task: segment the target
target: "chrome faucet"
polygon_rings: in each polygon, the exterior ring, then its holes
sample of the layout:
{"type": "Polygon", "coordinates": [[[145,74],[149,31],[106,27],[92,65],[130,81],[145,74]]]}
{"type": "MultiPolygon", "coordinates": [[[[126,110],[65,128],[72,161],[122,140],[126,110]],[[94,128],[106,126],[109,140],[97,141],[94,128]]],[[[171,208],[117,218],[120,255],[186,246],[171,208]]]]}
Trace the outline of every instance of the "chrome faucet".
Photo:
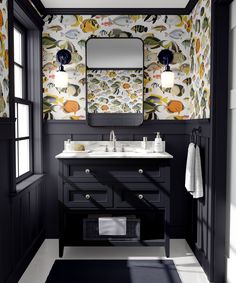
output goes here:
{"type": "Polygon", "coordinates": [[[116,146],[116,138],[114,130],[111,130],[110,133],[110,138],[109,139],[112,144],[112,151],[115,152],[117,151],[116,146]]]}

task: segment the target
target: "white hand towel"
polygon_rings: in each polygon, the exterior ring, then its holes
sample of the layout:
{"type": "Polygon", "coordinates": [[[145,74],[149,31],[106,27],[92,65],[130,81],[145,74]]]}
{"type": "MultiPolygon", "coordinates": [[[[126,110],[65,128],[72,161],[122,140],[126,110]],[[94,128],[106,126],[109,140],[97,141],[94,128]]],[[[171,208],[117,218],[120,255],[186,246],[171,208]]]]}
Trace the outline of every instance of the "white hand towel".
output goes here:
{"type": "Polygon", "coordinates": [[[125,236],[126,234],[126,226],[127,218],[125,217],[100,217],[99,220],[99,235],[114,236],[125,236]]]}
{"type": "Polygon", "coordinates": [[[200,150],[198,145],[196,145],[195,152],[195,183],[195,190],[193,192],[189,192],[192,194],[193,198],[199,198],[203,197],[204,193],[203,192],[203,187],[202,172],[201,163],[200,150]]]}
{"type": "Polygon", "coordinates": [[[191,192],[195,191],[195,150],[196,152],[194,143],[190,143],[188,148],[187,161],[186,165],[185,182],[185,186],[187,190],[187,191],[191,192]]]}

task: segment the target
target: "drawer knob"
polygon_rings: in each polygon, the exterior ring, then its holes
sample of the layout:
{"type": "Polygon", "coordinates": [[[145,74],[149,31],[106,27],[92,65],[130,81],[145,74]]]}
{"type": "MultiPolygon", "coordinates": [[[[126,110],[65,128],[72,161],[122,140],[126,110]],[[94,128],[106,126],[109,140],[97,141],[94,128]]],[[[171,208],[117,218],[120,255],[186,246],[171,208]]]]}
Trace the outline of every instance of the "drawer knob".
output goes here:
{"type": "Polygon", "coordinates": [[[85,173],[88,174],[90,173],[90,169],[85,169],[85,173]]]}
{"type": "Polygon", "coordinates": [[[141,194],[139,194],[138,197],[140,200],[144,198],[145,197],[141,194]]]}
{"type": "Polygon", "coordinates": [[[143,169],[140,169],[138,170],[139,174],[143,174],[143,169]]]}
{"type": "Polygon", "coordinates": [[[86,194],[85,197],[88,201],[91,197],[89,194],[86,194]]]}

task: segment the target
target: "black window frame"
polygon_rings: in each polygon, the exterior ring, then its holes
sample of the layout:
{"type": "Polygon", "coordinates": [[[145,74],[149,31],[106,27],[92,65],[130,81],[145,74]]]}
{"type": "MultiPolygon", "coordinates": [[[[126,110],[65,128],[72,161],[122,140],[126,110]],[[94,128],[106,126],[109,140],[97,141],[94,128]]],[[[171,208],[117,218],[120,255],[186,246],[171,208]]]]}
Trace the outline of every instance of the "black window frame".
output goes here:
{"type": "MultiPolygon", "coordinates": [[[[15,157],[15,163],[18,159],[18,165],[16,168],[18,168],[18,174],[19,172],[19,141],[25,140],[29,140],[29,171],[17,177],[16,178],[16,183],[18,183],[29,177],[34,174],[33,166],[34,162],[33,161],[33,102],[29,100],[28,90],[27,67],[28,62],[27,61],[27,29],[14,17],[14,30],[16,29],[21,34],[22,38],[22,63],[20,64],[13,60],[14,64],[14,70],[16,65],[22,69],[22,98],[16,97],[14,95],[14,103],[17,108],[19,104],[26,105],[29,107],[29,135],[24,137],[18,137],[19,129],[18,123],[18,119],[16,119],[17,129],[17,136],[15,136],[15,146],[18,147],[16,153],[18,156],[18,158],[15,157]]],[[[17,114],[19,117],[19,113],[17,109],[17,114]]],[[[15,95],[15,89],[14,92],[15,95]]]]}

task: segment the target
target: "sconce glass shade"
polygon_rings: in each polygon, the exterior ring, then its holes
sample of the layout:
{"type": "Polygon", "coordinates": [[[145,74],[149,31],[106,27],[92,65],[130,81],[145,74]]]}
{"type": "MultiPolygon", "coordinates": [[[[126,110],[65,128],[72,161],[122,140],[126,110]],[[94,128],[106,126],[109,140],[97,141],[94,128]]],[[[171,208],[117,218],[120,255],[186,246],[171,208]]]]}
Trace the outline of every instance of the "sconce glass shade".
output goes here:
{"type": "Polygon", "coordinates": [[[161,82],[162,88],[172,88],[174,85],[174,74],[173,72],[169,70],[164,70],[166,71],[162,72],[161,77],[161,82]]]}
{"type": "Polygon", "coordinates": [[[166,67],[164,71],[162,72],[161,77],[161,84],[163,88],[172,88],[174,85],[174,74],[170,69],[169,63],[170,64],[171,64],[173,60],[174,56],[173,52],[167,49],[164,49],[159,53],[158,58],[161,64],[166,65],[166,67]]]}
{"type": "Polygon", "coordinates": [[[68,87],[68,75],[65,71],[61,70],[60,70],[56,72],[55,77],[55,87],[62,88],[64,88],[68,87]]]}
{"type": "Polygon", "coordinates": [[[55,77],[55,87],[62,88],[67,88],[68,86],[68,75],[65,71],[63,65],[69,64],[71,60],[71,52],[65,49],[61,49],[63,50],[59,50],[56,55],[57,60],[60,64],[59,70],[56,72],[55,77]]]}

